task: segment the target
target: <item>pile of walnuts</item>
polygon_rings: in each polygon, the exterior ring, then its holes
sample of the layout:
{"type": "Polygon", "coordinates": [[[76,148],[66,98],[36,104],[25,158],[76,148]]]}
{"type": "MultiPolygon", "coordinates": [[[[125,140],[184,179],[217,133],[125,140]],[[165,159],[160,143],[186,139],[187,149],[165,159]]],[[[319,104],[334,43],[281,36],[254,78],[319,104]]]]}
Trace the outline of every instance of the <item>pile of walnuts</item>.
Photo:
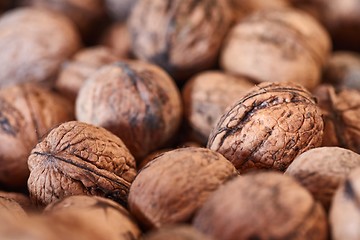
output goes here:
{"type": "Polygon", "coordinates": [[[360,2],[356,0],[266,0],[55,0],[0,0],[0,239],[39,239],[150,240],[173,239],[177,240],[294,239],[334,240],[360,239],[360,119],[360,2]]]}

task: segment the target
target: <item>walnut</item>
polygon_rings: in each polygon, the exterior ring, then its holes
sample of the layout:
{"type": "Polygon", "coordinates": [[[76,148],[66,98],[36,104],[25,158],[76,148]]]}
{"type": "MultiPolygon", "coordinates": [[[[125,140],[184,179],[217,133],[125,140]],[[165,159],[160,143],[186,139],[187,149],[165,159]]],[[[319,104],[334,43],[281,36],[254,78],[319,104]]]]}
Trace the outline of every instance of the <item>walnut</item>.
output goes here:
{"type": "Polygon", "coordinates": [[[116,0],[105,0],[106,8],[108,12],[111,17],[118,21],[126,21],[126,20],[130,14],[133,8],[136,4],[139,1],[137,0],[120,0],[122,1],[116,0]]]}
{"type": "Polygon", "coordinates": [[[29,8],[19,8],[8,12],[0,18],[0,87],[11,84],[28,81],[35,81],[40,82],[52,80],[57,73],[62,62],[79,48],[79,36],[71,22],[64,17],[56,13],[44,10],[29,8]]]}
{"type": "Polygon", "coordinates": [[[332,202],[329,218],[331,227],[332,239],[336,240],[351,239],[360,239],[360,231],[359,227],[360,221],[359,207],[360,187],[360,168],[356,168],[358,169],[353,170],[341,186],[336,192],[332,202]]]}
{"type": "Polygon", "coordinates": [[[210,238],[209,238],[189,225],[182,224],[184,225],[173,225],[158,229],[158,230],[147,233],[143,238],[145,240],[170,240],[168,239],[177,240],[210,240],[210,238]]]}
{"type": "Polygon", "coordinates": [[[23,208],[14,200],[6,197],[0,196],[0,225],[4,224],[2,223],[7,221],[14,222],[20,220],[23,218],[27,217],[27,215],[23,208]]]}
{"type": "Polygon", "coordinates": [[[218,152],[222,154],[233,163],[240,173],[249,171],[255,169],[271,169],[284,171],[296,156],[312,148],[320,146],[323,132],[323,123],[320,110],[317,106],[313,97],[304,87],[290,83],[262,83],[250,90],[249,93],[236,103],[223,115],[212,132],[207,145],[210,149],[218,152]]]}
{"type": "Polygon", "coordinates": [[[182,93],[184,105],[185,116],[192,130],[195,139],[205,145],[209,136],[216,123],[227,107],[236,101],[242,98],[242,97],[254,84],[247,79],[246,78],[236,77],[217,71],[208,71],[198,74],[188,81],[187,81],[183,89],[182,93]]]}
{"type": "Polygon", "coordinates": [[[324,121],[324,135],[322,145],[325,146],[337,146],[349,149],[358,153],[360,153],[360,130],[358,126],[360,117],[360,92],[356,90],[346,89],[336,91],[333,86],[325,85],[321,85],[314,91],[314,95],[317,97],[319,105],[321,109],[324,121]]]}
{"type": "Polygon", "coordinates": [[[211,68],[215,63],[224,37],[232,20],[229,8],[224,0],[141,0],[135,7],[130,19],[129,28],[132,41],[132,49],[136,57],[140,59],[149,61],[161,66],[172,76],[179,81],[185,80],[194,74],[202,70],[211,68]]]}
{"type": "Polygon", "coordinates": [[[55,84],[57,89],[64,95],[70,99],[75,102],[76,97],[81,87],[87,78],[93,74],[100,68],[105,65],[118,61],[120,59],[109,48],[101,46],[86,48],[76,53],[71,60],[65,63],[62,67],[58,78],[55,84]]]}
{"type": "Polygon", "coordinates": [[[117,56],[124,59],[129,58],[132,56],[131,49],[131,45],[130,34],[127,25],[124,23],[114,23],[107,28],[103,34],[100,40],[100,44],[101,44],[108,47],[108,48],[112,49],[117,56]]]}
{"type": "Polygon", "coordinates": [[[161,147],[175,135],[182,118],[182,109],[180,93],[173,80],[161,69],[154,65],[138,61],[132,62],[120,62],[104,67],[89,78],[80,90],[76,103],[76,115],[78,120],[106,128],[121,138],[135,157],[135,158],[140,159],[149,153],[161,147]]]}
{"type": "Polygon", "coordinates": [[[4,88],[0,90],[0,142],[2,143],[0,146],[0,183],[9,189],[20,188],[26,188],[26,184],[29,173],[27,159],[32,149],[43,136],[52,128],[60,123],[74,119],[74,108],[72,104],[62,97],[34,83],[28,83],[26,84],[19,84],[4,88]]]}
{"type": "Polygon", "coordinates": [[[0,191],[0,198],[4,198],[12,200],[16,202],[26,211],[30,211],[34,210],[33,206],[28,196],[25,195],[21,193],[15,192],[8,192],[0,191]]]}
{"type": "Polygon", "coordinates": [[[71,121],[60,125],[59,127],[55,128],[33,149],[28,159],[30,174],[28,181],[28,185],[30,197],[35,204],[40,205],[46,205],[59,199],[72,195],[94,195],[107,197],[126,205],[128,192],[131,183],[136,176],[135,160],[124,144],[119,138],[102,128],[96,127],[82,122],[71,121]]]}
{"type": "Polygon", "coordinates": [[[321,205],[314,201],[311,195],[308,191],[290,177],[278,173],[270,172],[251,174],[242,177],[238,177],[230,181],[213,193],[196,214],[194,218],[193,225],[199,230],[215,239],[229,240],[244,239],[327,239],[327,222],[326,215],[321,205]]]}
{"type": "Polygon", "coordinates": [[[306,13],[290,9],[271,9],[257,12],[256,12],[234,26],[227,37],[221,55],[220,63],[223,69],[232,73],[247,76],[259,82],[278,82],[291,81],[310,89],[314,88],[320,81],[322,67],[325,63],[330,52],[331,44],[328,34],[318,22],[306,13]]]}
{"type": "Polygon", "coordinates": [[[285,174],[292,176],[306,188],[313,195],[314,199],[322,203],[326,210],[329,209],[333,196],[338,187],[344,182],[346,177],[353,168],[360,167],[360,155],[350,150],[336,147],[322,147],[309,150],[296,157],[294,161],[290,165],[286,171],[285,174]]]}
{"type": "Polygon", "coordinates": [[[232,178],[238,174],[233,165],[227,160],[219,154],[204,148],[187,147],[178,149],[164,153],[158,156],[145,166],[139,173],[135,179],[130,189],[129,198],[129,208],[135,218],[146,228],[158,228],[167,224],[182,223],[187,222],[191,220],[195,212],[203,203],[213,191],[226,181],[232,178]]]}

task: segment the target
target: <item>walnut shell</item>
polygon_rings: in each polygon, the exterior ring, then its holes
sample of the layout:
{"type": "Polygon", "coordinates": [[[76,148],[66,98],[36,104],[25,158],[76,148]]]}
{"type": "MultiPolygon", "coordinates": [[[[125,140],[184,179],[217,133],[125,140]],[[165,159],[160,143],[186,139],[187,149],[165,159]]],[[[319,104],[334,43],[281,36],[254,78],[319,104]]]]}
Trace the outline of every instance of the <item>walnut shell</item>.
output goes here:
{"type": "Polygon", "coordinates": [[[22,82],[35,81],[39,82],[52,80],[57,73],[62,62],[79,48],[80,44],[79,36],[71,22],[66,18],[56,13],[45,10],[30,8],[19,8],[8,12],[0,18],[0,87],[11,84],[22,82]]]}
{"type": "Polygon", "coordinates": [[[175,240],[211,240],[208,237],[189,225],[174,225],[172,226],[168,226],[148,233],[142,238],[145,240],[170,240],[168,239],[175,240]]]}
{"type": "Polygon", "coordinates": [[[250,170],[263,168],[284,171],[297,155],[310,149],[321,145],[323,130],[323,123],[320,110],[317,106],[313,97],[304,87],[290,83],[262,83],[250,90],[248,94],[230,108],[221,118],[211,134],[207,145],[210,149],[218,152],[224,155],[227,159],[231,161],[240,172],[246,172],[250,170]]]}
{"type": "Polygon", "coordinates": [[[222,0],[140,0],[136,6],[130,18],[129,26],[132,42],[132,49],[136,57],[140,59],[149,61],[158,65],[165,69],[171,76],[180,81],[185,80],[192,75],[202,70],[211,68],[215,63],[224,37],[232,20],[227,4],[222,0]]]}
{"type": "Polygon", "coordinates": [[[107,28],[103,34],[101,38],[100,43],[101,44],[108,47],[109,48],[119,57],[124,59],[129,58],[130,58],[132,54],[131,51],[131,45],[130,34],[128,28],[128,26],[124,23],[114,23],[107,28]]]}
{"type": "MultiPolygon", "coordinates": [[[[23,208],[14,200],[6,197],[0,196],[0,220],[1,224],[0,225],[5,221],[6,223],[7,221],[14,222],[20,220],[26,217],[27,217],[27,215],[23,208]]],[[[1,237],[1,232],[0,235],[1,237]]]]}
{"type": "Polygon", "coordinates": [[[108,12],[111,17],[118,21],[125,21],[131,13],[132,10],[138,1],[139,0],[105,0],[106,8],[108,12]]]}
{"type": "Polygon", "coordinates": [[[93,74],[100,68],[105,65],[118,61],[119,59],[112,51],[111,49],[101,46],[86,48],[76,53],[71,60],[63,64],[55,85],[58,91],[70,99],[75,102],[78,93],[85,80],[93,74]]]}
{"type": "Polygon", "coordinates": [[[27,159],[32,149],[49,130],[60,123],[74,119],[74,109],[73,105],[61,96],[41,87],[34,83],[26,83],[4,88],[0,90],[0,140],[2,144],[0,146],[0,183],[10,189],[15,188],[26,188],[26,184],[29,174],[27,159]]]}
{"type": "Polygon", "coordinates": [[[212,130],[215,126],[218,120],[225,111],[226,107],[227,107],[236,101],[242,98],[245,93],[255,85],[246,78],[236,77],[217,71],[209,71],[198,74],[188,81],[187,81],[182,91],[182,94],[184,106],[185,117],[193,132],[193,135],[196,140],[205,145],[212,130]]]}
{"type": "Polygon", "coordinates": [[[182,118],[182,109],[180,93],[173,80],[161,69],[154,65],[138,61],[132,62],[119,62],[102,68],[89,78],[80,90],[76,103],[76,115],[78,120],[106,128],[121,138],[135,157],[139,159],[162,146],[173,137],[177,130],[182,118]]]}
{"type": "Polygon", "coordinates": [[[337,240],[350,239],[348,240],[356,239],[360,239],[360,230],[358,226],[360,225],[359,203],[360,193],[360,168],[356,168],[358,169],[353,170],[344,182],[338,189],[333,199],[330,211],[329,218],[331,229],[332,239],[337,240]]]}
{"type": "Polygon", "coordinates": [[[197,210],[214,190],[218,188],[221,184],[237,175],[237,171],[231,163],[219,154],[204,148],[200,148],[188,147],[166,152],[158,156],[145,166],[139,173],[135,179],[130,189],[129,198],[129,208],[134,217],[146,228],[158,228],[167,224],[182,223],[190,221],[197,210]]]}
{"type": "Polygon", "coordinates": [[[127,203],[127,196],[131,183],[136,176],[135,160],[124,144],[119,138],[102,128],[97,127],[84,123],[74,121],[65,123],[54,129],[33,149],[28,159],[30,174],[28,181],[28,185],[30,197],[35,204],[40,205],[45,205],[67,196],[76,195],[94,195],[107,197],[123,204],[127,203]]]}
{"type": "Polygon", "coordinates": [[[327,222],[326,215],[321,205],[314,201],[311,195],[299,184],[291,178],[279,173],[267,172],[240,176],[230,181],[213,193],[196,214],[194,218],[193,225],[199,230],[215,239],[229,240],[242,239],[313,239],[316,240],[327,239],[327,222]]]}
{"type": "Polygon", "coordinates": [[[320,24],[309,15],[304,12],[298,11],[291,9],[270,9],[254,13],[233,27],[229,34],[222,50],[220,62],[223,69],[232,73],[247,76],[259,82],[283,82],[291,81],[310,89],[314,88],[320,81],[322,68],[326,61],[331,48],[331,44],[329,36],[320,24]]]}
{"type": "Polygon", "coordinates": [[[336,147],[322,147],[309,150],[296,157],[294,161],[290,165],[286,171],[285,174],[292,176],[308,190],[313,195],[314,199],[322,203],[326,210],[329,209],[333,196],[338,187],[345,181],[345,179],[351,170],[357,167],[360,167],[360,155],[350,150],[336,147]]]}
{"type": "Polygon", "coordinates": [[[4,198],[13,200],[19,204],[25,211],[30,211],[34,210],[34,208],[28,196],[24,194],[15,192],[8,192],[0,191],[0,198],[4,198]]]}

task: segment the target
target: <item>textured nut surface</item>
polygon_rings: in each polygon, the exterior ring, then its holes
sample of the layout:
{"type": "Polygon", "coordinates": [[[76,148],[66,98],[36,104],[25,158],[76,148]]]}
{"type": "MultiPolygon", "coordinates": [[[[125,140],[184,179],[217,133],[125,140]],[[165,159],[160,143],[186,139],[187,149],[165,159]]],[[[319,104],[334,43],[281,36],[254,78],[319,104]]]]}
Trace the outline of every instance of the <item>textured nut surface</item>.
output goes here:
{"type": "Polygon", "coordinates": [[[187,81],[182,91],[182,94],[184,105],[185,116],[194,133],[193,134],[195,138],[203,144],[205,145],[212,130],[215,126],[218,120],[224,112],[226,108],[236,101],[242,98],[243,96],[254,84],[247,79],[246,78],[236,77],[220,72],[214,71],[209,71],[198,74],[188,81],[187,81]]]}
{"type": "Polygon", "coordinates": [[[52,92],[33,83],[20,84],[4,88],[0,90],[0,149],[0,184],[8,187],[25,188],[29,172],[27,164],[27,159],[32,149],[43,136],[53,127],[63,122],[73,120],[74,118],[74,108],[71,103],[59,95],[52,92]]]}
{"type": "Polygon", "coordinates": [[[327,239],[327,224],[326,216],[321,205],[315,202],[310,194],[300,185],[296,181],[289,177],[279,173],[267,172],[241,176],[227,183],[212,194],[195,216],[193,223],[196,228],[215,239],[231,240],[240,239],[322,239],[327,239]]]}
{"type": "Polygon", "coordinates": [[[31,8],[20,8],[8,12],[0,18],[0,86],[27,81],[44,81],[53,78],[57,72],[62,62],[79,48],[79,37],[72,23],[66,18],[58,14],[49,11],[31,8]]]}
{"type": "Polygon", "coordinates": [[[227,4],[222,0],[141,0],[135,7],[133,13],[130,18],[129,28],[132,41],[132,49],[136,57],[140,59],[149,61],[161,66],[177,80],[184,80],[193,74],[202,70],[212,67],[215,63],[218,53],[224,37],[232,20],[227,4]]]}
{"type": "Polygon", "coordinates": [[[129,208],[133,215],[147,228],[158,228],[167,224],[186,222],[190,221],[194,213],[203,203],[214,190],[218,188],[221,184],[237,175],[237,171],[231,163],[219,154],[204,148],[187,147],[178,149],[161,154],[154,159],[141,170],[135,179],[130,189],[129,198],[129,208]]]}
{"type": "Polygon", "coordinates": [[[182,118],[182,112],[181,97],[179,91],[174,82],[162,69],[154,65],[138,61],[132,62],[120,62],[104,67],[95,73],[83,86],[80,90],[76,103],[76,115],[78,120],[86,122],[106,128],[121,138],[127,146],[136,159],[146,156],[151,151],[155,150],[165,144],[176,132],[182,118]]]}
{"type": "Polygon", "coordinates": [[[309,150],[296,157],[294,161],[290,165],[286,171],[285,174],[292,176],[306,188],[307,188],[316,200],[322,203],[326,210],[329,209],[333,196],[338,187],[345,181],[345,179],[351,170],[357,167],[360,167],[360,155],[350,150],[336,147],[322,147],[309,150]]]}
{"type": "Polygon", "coordinates": [[[297,155],[314,147],[320,146],[323,132],[323,121],[321,117],[320,109],[316,105],[313,97],[306,89],[297,85],[289,83],[262,83],[250,90],[248,94],[230,108],[230,110],[223,115],[210,135],[207,146],[212,150],[219,152],[235,165],[240,172],[244,172],[254,169],[264,168],[284,171],[297,155]]]}
{"type": "Polygon", "coordinates": [[[65,123],[54,129],[33,149],[29,157],[28,162],[30,173],[28,184],[31,199],[38,205],[46,205],[52,202],[70,195],[95,195],[107,197],[121,203],[126,203],[130,185],[136,175],[135,160],[124,144],[119,138],[102,128],[97,127],[84,123],[74,121],[65,123]]]}
{"type": "Polygon", "coordinates": [[[209,238],[189,225],[174,225],[172,226],[168,226],[149,233],[144,236],[144,240],[170,240],[168,239],[177,240],[210,240],[209,238]]]}

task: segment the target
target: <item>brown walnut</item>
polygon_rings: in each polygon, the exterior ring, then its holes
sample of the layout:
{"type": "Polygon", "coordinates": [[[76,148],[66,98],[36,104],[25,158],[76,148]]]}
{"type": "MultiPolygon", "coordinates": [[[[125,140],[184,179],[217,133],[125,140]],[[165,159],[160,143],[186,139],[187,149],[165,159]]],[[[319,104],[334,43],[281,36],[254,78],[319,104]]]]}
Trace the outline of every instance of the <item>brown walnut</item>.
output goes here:
{"type": "Polygon", "coordinates": [[[286,171],[285,174],[292,176],[308,190],[313,195],[314,199],[322,203],[326,210],[328,210],[336,190],[345,180],[350,171],[355,168],[360,166],[360,155],[350,150],[336,147],[322,147],[320,148],[315,148],[307,151],[295,158],[286,171]]]}
{"type": "Polygon", "coordinates": [[[321,117],[320,109],[318,108],[312,95],[304,87],[290,83],[262,83],[250,90],[249,93],[236,103],[223,115],[212,132],[207,145],[210,149],[218,152],[224,155],[227,159],[233,163],[240,173],[255,169],[263,168],[284,171],[297,155],[310,149],[321,145],[323,130],[323,121],[321,117]]]}
{"type": "Polygon", "coordinates": [[[22,82],[35,81],[39,82],[53,80],[58,71],[61,64],[65,59],[73,54],[80,47],[79,37],[73,25],[66,17],[51,11],[32,8],[20,8],[7,12],[0,19],[0,87],[11,84],[22,82]]]}
{"type": "Polygon", "coordinates": [[[135,7],[130,19],[129,28],[132,41],[132,49],[136,57],[140,59],[149,61],[162,67],[172,76],[177,80],[185,80],[192,75],[202,70],[211,68],[215,64],[221,44],[231,22],[232,18],[225,0],[140,0],[135,7]]]}
{"type": "Polygon", "coordinates": [[[94,195],[107,197],[126,205],[128,192],[131,184],[136,175],[135,160],[124,144],[119,138],[102,128],[97,127],[84,123],[73,121],[61,124],[59,127],[53,129],[32,151],[28,159],[30,174],[28,181],[28,185],[30,197],[35,204],[40,205],[46,205],[59,199],[72,195],[94,195]]]}
{"type": "Polygon", "coordinates": [[[117,56],[124,59],[130,58],[132,56],[131,49],[131,45],[130,34],[128,28],[128,26],[124,23],[114,23],[108,27],[105,31],[101,37],[100,41],[100,45],[101,44],[108,47],[108,48],[112,49],[117,56]]]}
{"type": "Polygon", "coordinates": [[[19,204],[25,211],[29,211],[34,210],[34,208],[28,196],[24,194],[16,192],[10,192],[0,191],[0,198],[5,198],[13,200],[19,204]]]}
{"type": "Polygon", "coordinates": [[[304,12],[295,10],[290,9],[272,9],[256,12],[250,15],[245,19],[234,26],[228,35],[223,47],[221,55],[220,63],[223,69],[232,73],[247,76],[259,82],[285,82],[290,81],[302,85],[307,88],[311,89],[318,85],[321,79],[321,72],[329,54],[331,46],[330,38],[325,30],[318,22],[309,15],[304,12]]]}
{"type": "Polygon", "coordinates": [[[321,205],[314,201],[310,193],[293,179],[279,173],[267,172],[265,173],[249,174],[244,176],[240,176],[230,181],[213,193],[196,214],[194,218],[193,224],[197,229],[215,239],[229,240],[242,239],[304,239],[323,240],[327,239],[327,222],[326,215],[321,205]]]}
{"type": "Polygon", "coordinates": [[[126,21],[129,15],[130,15],[133,8],[136,4],[139,1],[137,0],[105,0],[106,9],[111,17],[118,21],[126,21]]]}
{"type": "MultiPolygon", "coordinates": [[[[0,225],[1,225],[5,222],[15,222],[27,217],[27,215],[23,208],[14,200],[6,197],[0,196],[0,225]]],[[[0,235],[1,237],[1,232],[0,235]]]]}
{"type": "Polygon", "coordinates": [[[33,83],[28,83],[24,84],[19,84],[4,88],[0,90],[0,178],[0,184],[9,189],[16,188],[26,188],[26,184],[29,173],[27,159],[32,149],[49,130],[60,123],[74,119],[74,108],[72,104],[61,96],[33,83]]]}
{"type": "Polygon", "coordinates": [[[208,237],[189,225],[181,224],[183,225],[175,225],[164,227],[148,233],[142,238],[145,240],[170,240],[168,239],[175,240],[211,240],[208,237]]]}
{"type": "Polygon", "coordinates": [[[76,103],[76,115],[78,120],[106,128],[121,138],[134,156],[139,159],[167,143],[175,134],[182,118],[182,112],[181,97],[179,91],[174,82],[162,69],[154,65],[148,63],[137,61],[131,62],[119,62],[102,68],[89,78],[80,90],[76,103]]]}
{"type": "Polygon", "coordinates": [[[169,224],[189,222],[195,213],[213,191],[226,181],[232,178],[238,174],[233,165],[221,155],[208,149],[189,147],[174,150],[160,154],[144,167],[142,169],[135,179],[130,189],[129,198],[129,208],[134,217],[146,228],[158,228],[169,224]]]}

